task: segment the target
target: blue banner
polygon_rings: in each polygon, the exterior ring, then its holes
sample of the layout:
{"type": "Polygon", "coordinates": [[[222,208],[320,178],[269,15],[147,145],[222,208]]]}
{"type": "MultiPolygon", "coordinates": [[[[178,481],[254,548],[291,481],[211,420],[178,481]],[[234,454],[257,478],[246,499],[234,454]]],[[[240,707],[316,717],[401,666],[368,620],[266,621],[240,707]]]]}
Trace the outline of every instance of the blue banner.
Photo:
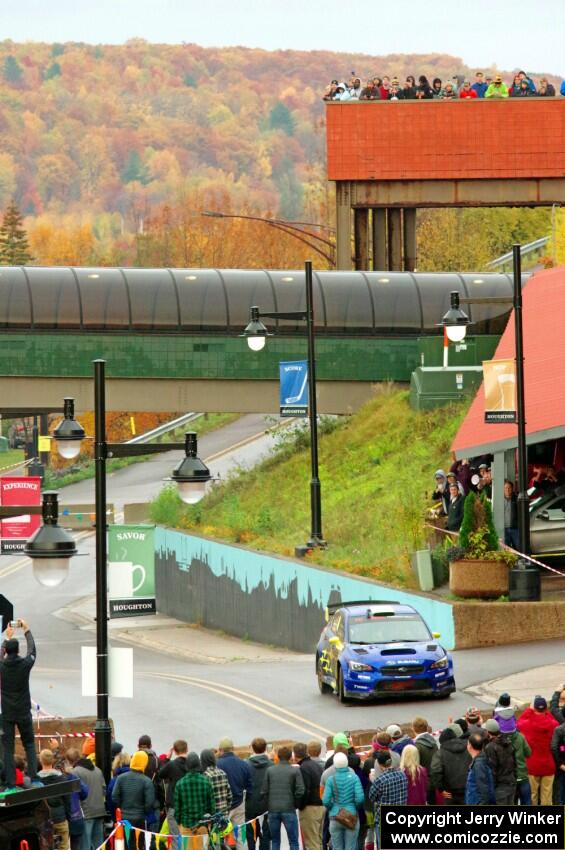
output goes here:
{"type": "Polygon", "coordinates": [[[308,374],[307,361],[279,362],[280,374],[280,416],[285,417],[306,417],[308,413],[308,374]]]}

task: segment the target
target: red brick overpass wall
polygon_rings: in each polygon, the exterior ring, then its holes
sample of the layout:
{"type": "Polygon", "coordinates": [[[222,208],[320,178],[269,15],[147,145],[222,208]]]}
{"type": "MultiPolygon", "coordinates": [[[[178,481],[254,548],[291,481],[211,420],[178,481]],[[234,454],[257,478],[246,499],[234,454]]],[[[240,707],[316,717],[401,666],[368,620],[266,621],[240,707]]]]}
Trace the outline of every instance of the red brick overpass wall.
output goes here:
{"type": "Polygon", "coordinates": [[[543,99],[529,98],[499,101],[485,100],[329,103],[326,110],[328,179],[336,181],[357,181],[561,178],[565,177],[565,97],[543,99]]]}

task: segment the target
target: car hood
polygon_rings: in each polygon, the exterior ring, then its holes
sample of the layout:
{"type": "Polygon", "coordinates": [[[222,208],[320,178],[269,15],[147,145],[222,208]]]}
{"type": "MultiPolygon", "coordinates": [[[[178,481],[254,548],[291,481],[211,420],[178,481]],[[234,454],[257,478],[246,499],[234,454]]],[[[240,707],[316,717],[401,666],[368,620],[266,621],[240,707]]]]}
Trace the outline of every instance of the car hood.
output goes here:
{"type": "Polygon", "coordinates": [[[435,661],[445,656],[447,652],[436,642],[430,639],[429,641],[404,643],[360,645],[350,644],[345,651],[348,660],[357,660],[361,662],[384,665],[389,664],[400,664],[408,666],[414,663],[420,663],[424,660],[435,661]]]}

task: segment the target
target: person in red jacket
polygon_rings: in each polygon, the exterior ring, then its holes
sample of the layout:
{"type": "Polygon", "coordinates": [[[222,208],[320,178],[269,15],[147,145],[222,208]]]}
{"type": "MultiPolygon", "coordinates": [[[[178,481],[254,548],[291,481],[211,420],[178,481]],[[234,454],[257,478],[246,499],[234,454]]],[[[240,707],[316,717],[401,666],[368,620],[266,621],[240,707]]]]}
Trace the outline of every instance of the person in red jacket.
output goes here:
{"type": "Polygon", "coordinates": [[[472,88],[470,81],[465,81],[463,85],[460,90],[459,97],[460,99],[471,98],[477,98],[477,91],[472,88]]]}
{"type": "Polygon", "coordinates": [[[534,699],[532,707],[525,710],[518,722],[518,729],[524,736],[532,751],[531,756],[526,759],[528,774],[532,795],[532,805],[551,805],[555,768],[555,764],[551,749],[551,742],[554,730],[558,723],[548,710],[546,698],[538,695],[534,699]]]}

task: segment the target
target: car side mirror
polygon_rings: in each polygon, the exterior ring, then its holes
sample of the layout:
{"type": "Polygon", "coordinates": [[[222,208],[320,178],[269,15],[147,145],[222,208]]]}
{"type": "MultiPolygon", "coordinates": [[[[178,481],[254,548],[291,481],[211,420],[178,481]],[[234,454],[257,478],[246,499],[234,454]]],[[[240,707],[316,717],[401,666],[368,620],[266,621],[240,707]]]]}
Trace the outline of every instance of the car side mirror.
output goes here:
{"type": "Polygon", "coordinates": [[[432,632],[432,637],[436,639],[438,639],[441,637],[441,633],[437,632],[432,632]]]}
{"type": "Polygon", "coordinates": [[[336,646],[340,644],[341,642],[339,638],[340,637],[334,636],[329,639],[329,643],[332,645],[336,646]]]}
{"type": "Polygon", "coordinates": [[[536,516],[536,518],[538,518],[545,521],[549,521],[550,518],[549,513],[547,510],[540,510],[536,516]]]}

